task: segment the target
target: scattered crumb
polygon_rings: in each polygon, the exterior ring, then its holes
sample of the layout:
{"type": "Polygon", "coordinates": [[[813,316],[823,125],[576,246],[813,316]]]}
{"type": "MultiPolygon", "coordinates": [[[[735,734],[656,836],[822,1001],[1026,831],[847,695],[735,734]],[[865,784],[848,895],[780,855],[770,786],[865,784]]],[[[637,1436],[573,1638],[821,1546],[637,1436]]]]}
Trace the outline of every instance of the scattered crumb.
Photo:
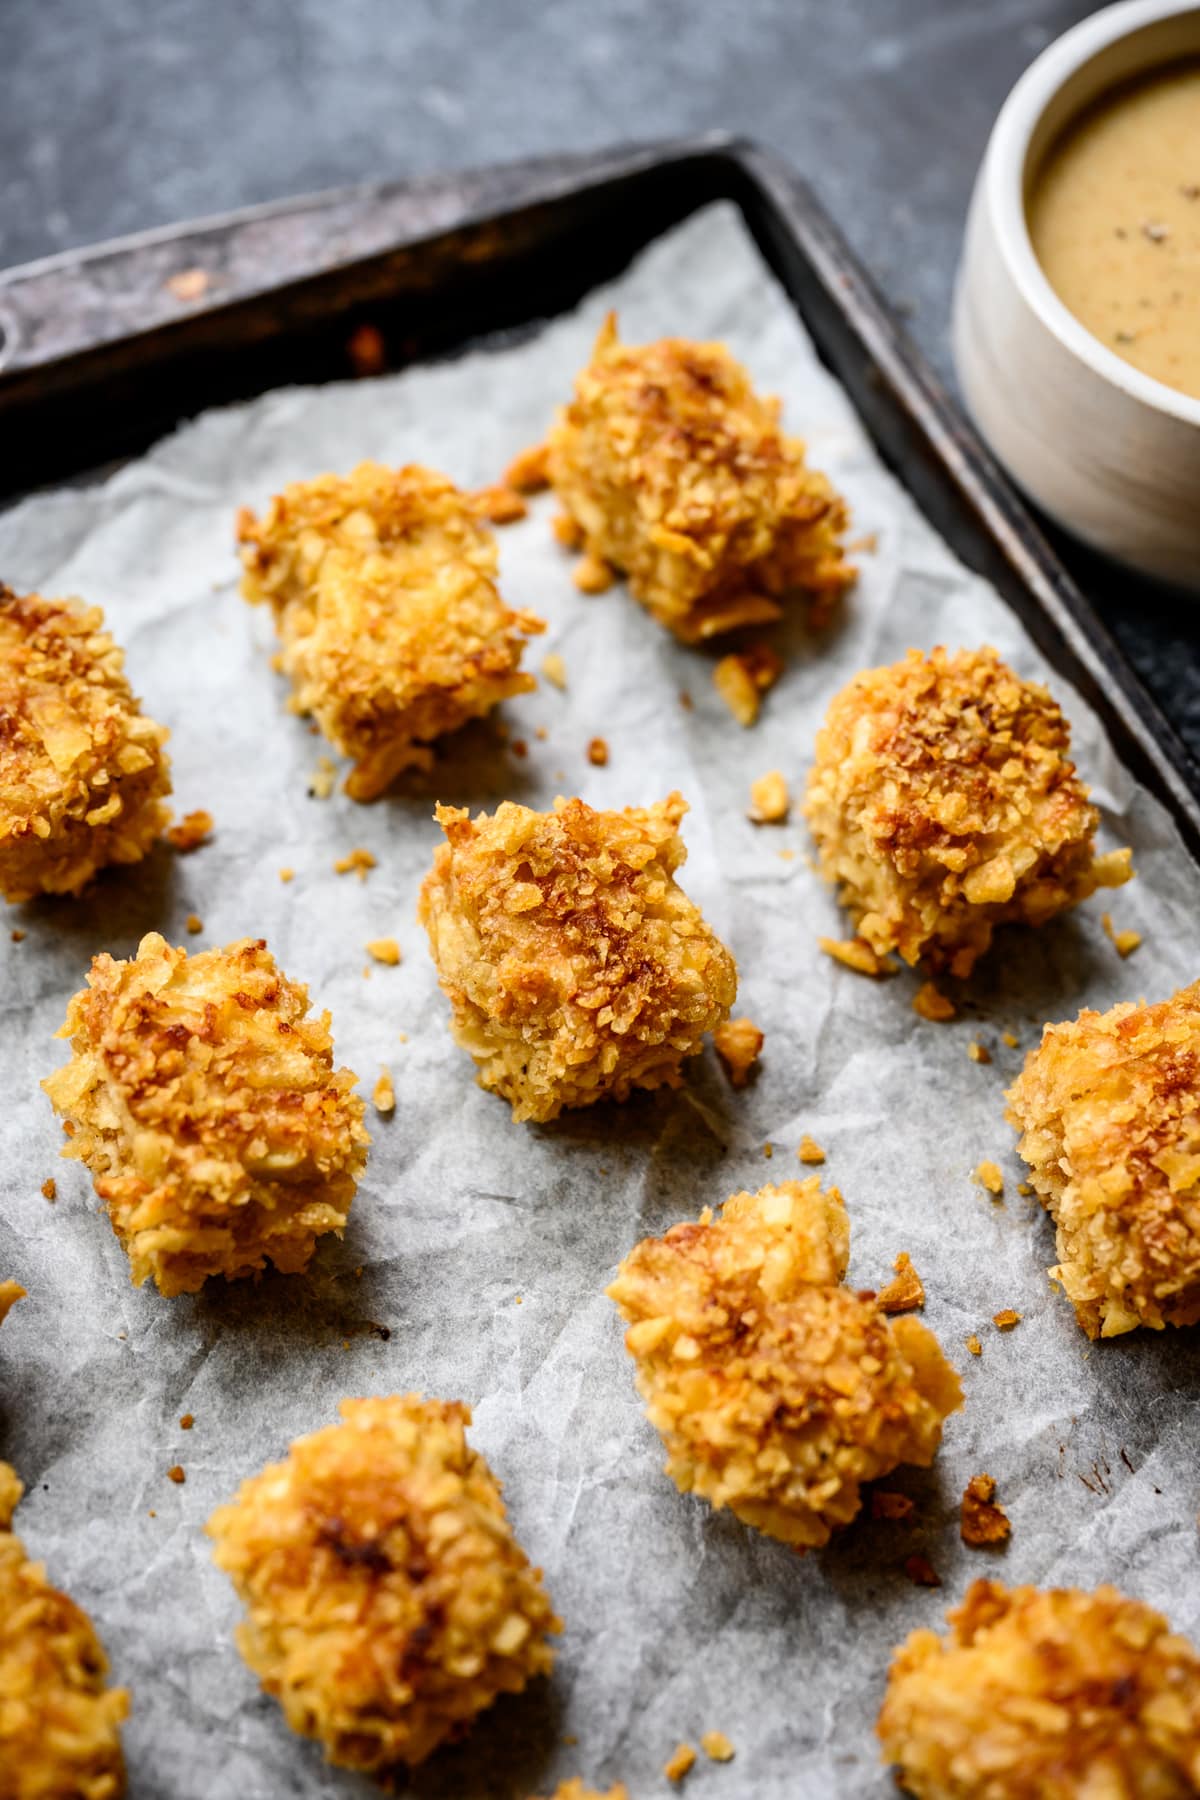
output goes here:
{"type": "Polygon", "coordinates": [[[382,334],[376,327],[368,323],[362,323],[352,333],[346,344],[346,350],[355,375],[362,378],[380,374],[386,365],[386,348],[382,334]]]}
{"type": "Polygon", "coordinates": [[[980,1547],[1002,1543],[1011,1535],[1011,1524],[1003,1509],[993,1502],[997,1483],[990,1475],[983,1473],[970,1478],[963,1494],[961,1513],[961,1535],[963,1542],[972,1547],[980,1547]]]}
{"type": "Polygon", "coordinates": [[[502,525],[515,522],[527,516],[527,507],[519,492],[505,484],[495,484],[476,491],[471,498],[471,509],[478,516],[495,525],[502,525]]]}
{"type": "Polygon", "coordinates": [[[1014,1049],[1019,1047],[1019,1039],[1012,1031],[1005,1031],[1002,1035],[1002,1041],[1009,1047],[1014,1049]]]}
{"type": "Polygon", "coordinates": [[[904,1564],[904,1572],[914,1584],[932,1588],[941,1587],[941,1580],[927,1557],[918,1553],[908,1557],[904,1564]]]}
{"type": "Polygon", "coordinates": [[[503,484],[523,495],[540,491],[548,486],[548,446],[544,443],[524,449],[515,456],[506,469],[503,476],[503,484]]]}
{"type": "Polygon", "coordinates": [[[552,532],[559,544],[569,551],[581,550],[584,540],[584,532],[570,515],[563,513],[556,516],[552,522],[552,532]]]}
{"type": "Polygon", "coordinates": [[[25,931],[19,928],[13,928],[10,933],[11,941],[15,943],[19,943],[23,941],[27,935],[25,931]]]}
{"type": "Polygon", "coordinates": [[[817,943],[822,951],[836,961],[862,974],[875,978],[879,978],[894,972],[894,966],[887,958],[879,956],[865,940],[857,937],[846,940],[836,940],[820,936],[817,943]]]}
{"type": "Polygon", "coordinates": [[[747,815],[752,822],[759,824],[785,822],[790,808],[790,796],[787,783],[781,771],[775,769],[751,783],[750,794],[751,803],[747,815]]]}
{"type": "Polygon", "coordinates": [[[1115,931],[1110,913],[1105,912],[1101,918],[1102,928],[1122,958],[1126,958],[1136,950],[1142,941],[1141,934],[1131,929],[1115,931]]]}
{"type": "Polygon", "coordinates": [[[560,690],[565,690],[567,686],[567,672],[565,662],[561,654],[552,650],[544,656],[541,665],[543,674],[550,683],[560,690]]]}
{"type": "Polygon", "coordinates": [[[802,1138],[796,1153],[801,1164],[814,1165],[824,1164],[827,1155],[823,1149],[809,1134],[805,1133],[802,1138]]]}
{"type": "Polygon", "coordinates": [[[744,727],[752,726],[758,717],[762,694],[778,680],[783,668],[782,659],[766,646],[755,646],[745,652],[727,654],[714,667],[713,680],[717,691],[736,720],[744,727]]]}
{"type": "Polygon", "coordinates": [[[926,1296],[923,1284],[907,1252],[901,1251],[894,1261],[895,1278],[877,1295],[877,1304],[880,1310],[888,1314],[910,1311],[924,1306],[926,1296]]]}
{"type": "Polygon", "coordinates": [[[360,880],[365,880],[368,871],[376,866],[376,859],[370,851],[361,847],[355,847],[345,856],[335,861],[333,870],[340,875],[355,871],[360,880]]]}
{"type": "Polygon", "coordinates": [[[909,1497],[895,1491],[883,1490],[874,1490],[871,1496],[871,1506],[872,1518],[876,1520],[898,1521],[908,1518],[914,1510],[914,1503],[909,1497]]]}
{"type": "Polygon", "coordinates": [[[176,1464],[167,1470],[167,1478],[177,1485],[182,1485],[186,1480],[186,1476],[185,1471],[180,1464],[176,1464]]]}
{"type": "Polygon", "coordinates": [[[380,1114],[389,1114],[394,1111],[396,1102],[393,1083],[390,1071],[384,1065],[372,1093],[373,1104],[380,1114]]]}
{"type": "Polygon", "coordinates": [[[878,534],[875,530],[866,533],[846,544],[844,549],[848,555],[857,552],[872,554],[878,549],[878,534]]]}
{"type": "Polygon", "coordinates": [[[387,937],[368,941],[366,948],[368,954],[375,962],[389,966],[397,966],[402,960],[401,951],[395,938],[387,937]]]}
{"type": "Polygon", "coordinates": [[[764,1042],[764,1035],[748,1017],[734,1020],[730,1020],[719,1026],[713,1031],[713,1043],[724,1065],[732,1085],[737,1089],[746,1086],[752,1068],[759,1056],[764,1042]]]}
{"type": "Polygon", "coordinates": [[[589,763],[595,766],[607,766],[609,759],[609,748],[606,740],[601,737],[594,737],[589,741],[586,752],[589,763]]]}
{"type": "Polygon", "coordinates": [[[578,590],[586,594],[593,595],[605,592],[613,585],[615,574],[608,564],[601,559],[590,554],[585,554],[574,568],[572,579],[578,590]]]}
{"type": "Polygon", "coordinates": [[[204,268],[194,267],[174,273],[165,281],[164,286],[177,300],[186,303],[200,299],[208,291],[212,278],[204,268]]]}
{"type": "Polygon", "coordinates": [[[965,1340],[966,1347],[971,1355],[977,1357],[982,1354],[982,1345],[981,1341],[977,1335],[972,1332],[965,1340]]]}
{"type": "Polygon", "coordinates": [[[398,1033],[398,1039],[401,1044],[407,1044],[409,1040],[407,1033],[402,1031],[398,1033]]]}
{"type": "Polygon", "coordinates": [[[790,848],[778,850],[777,854],[782,861],[789,862],[794,860],[796,852],[790,848]]]}
{"type": "Polygon", "coordinates": [[[686,711],[692,711],[694,707],[694,703],[691,695],[688,690],[684,689],[679,691],[679,702],[682,708],[686,711]]]}
{"type": "Polygon", "coordinates": [[[200,933],[203,929],[203,922],[199,916],[193,912],[188,914],[185,922],[188,933],[194,935],[200,933]]]}
{"type": "Polygon", "coordinates": [[[912,1001],[912,1010],[923,1018],[935,1022],[943,1022],[953,1019],[956,1015],[956,1010],[949,998],[940,992],[932,981],[926,981],[918,990],[912,1001]]]}
{"type": "Polygon", "coordinates": [[[194,1415],[189,1412],[181,1416],[179,1422],[180,1428],[184,1430],[191,1430],[194,1425],[194,1415]]]}
{"type": "Polygon", "coordinates": [[[1034,1191],[1030,1183],[1023,1181],[1018,1184],[1017,1193],[1023,1197],[1030,1197],[1034,1191]]]}
{"type": "Polygon", "coordinates": [[[769,1142],[764,1144],[762,1153],[765,1159],[769,1160],[773,1157],[774,1145],[769,1142]]]}
{"type": "Polygon", "coordinates": [[[734,1746],[729,1738],[722,1732],[711,1730],[701,1735],[700,1741],[701,1747],[708,1758],[716,1762],[723,1763],[731,1761],[735,1754],[734,1746]]]}
{"type": "Polygon", "coordinates": [[[57,1187],[55,1178],[49,1176],[41,1185],[41,1194],[47,1201],[53,1203],[57,1198],[57,1187]]]}
{"type": "Polygon", "coordinates": [[[992,1197],[1000,1197],[1003,1192],[1003,1175],[997,1164],[992,1161],[982,1161],[973,1172],[974,1178],[992,1197]]]}
{"type": "Polygon", "coordinates": [[[336,779],[335,765],[327,755],[321,755],[318,760],[318,764],[309,782],[309,792],[312,797],[326,799],[332,794],[336,779]]]}
{"type": "Polygon", "coordinates": [[[291,866],[281,868],[278,873],[280,881],[286,884],[291,882],[294,878],[295,872],[291,866]]]}
{"type": "Polygon", "coordinates": [[[1009,1308],[1002,1310],[993,1316],[993,1322],[1000,1331],[1011,1330],[1021,1319],[1021,1314],[1013,1309],[1009,1308]]]}
{"type": "Polygon", "coordinates": [[[664,1777],[673,1782],[680,1782],[688,1773],[696,1762],[696,1752],[688,1743],[680,1743],[663,1769],[664,1777]]]}
{"type": "Polygon", "coordinates": [[[153,1519],[157,1518],[157,1512],[153,1509],[149,1509],[148,1516],[153,1519]]]}
{"type": "Polygon", "coordinates": [[[968,1057],[977,1064],[990,1064],[992,1060],[990,1052],[985,1045],[977,1041],[972,1041],[968,1046],[968,1057]]]}
{"type": "Polygon", "coordinates": [[[540,725],[535,728],[535,736],[538,740],[543,742],[547,740],[548,736],[548,731],[546,727],[540,725]]]}
{"type": "Polygon", "coordinates": [[[213,831],[214,822],[211,814],[205,810],[196,810],[186,814],[178,825],[168,827],[164,834],[171,846],[180,854],[188,854],[195,851],[206,841],[213,831]]]}
{"type": "Polygon", "coordinates": [[[514,1298],[514,1303],[518,1305],[523,1304],[523,1296],[517,1294],[514,1298]]]}

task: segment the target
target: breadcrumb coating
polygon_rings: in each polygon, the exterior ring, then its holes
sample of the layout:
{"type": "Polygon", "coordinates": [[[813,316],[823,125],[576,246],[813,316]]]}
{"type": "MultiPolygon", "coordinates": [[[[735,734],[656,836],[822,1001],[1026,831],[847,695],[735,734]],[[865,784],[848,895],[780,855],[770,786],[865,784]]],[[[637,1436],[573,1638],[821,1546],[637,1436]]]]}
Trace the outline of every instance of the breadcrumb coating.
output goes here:
{"type": "Polygon", "coordinates": [[[1200,1792],[1200,1655],[1157,1612],[1107,1586],[1090,1593],[1074,1589],[1007,1588],[993,1581],[976,1580],[960,1606],[948,1613],[949,1635],[915,1630],[893,1656],[878,1726],[885,1761],[895,1763],[898,1784],[923,1800],[1183,1800],[1200,1792]]]}
{"type": "Polygon", "coordinates": [[[436,815],[447,836],[422,887],[419,910],[442,987],[452,1003],[451,1030],[478,1064],[480,1085],[509,1099],[515,1120],[550,1121],[564,1109],[628,1097],[632,1089],[680,1085],[682,1062],[700,1049],[703,1036],[726,1019],[736,996],[736,964],[673,877],[687,855],[677,829],[687,807],[677,792],[651,807],[599,812],[578,799],[558,799],[548,814],[505,801],[491,817],[439,805],[436,815]]]}
{"type": "Polygon", "coordinates": [[[262,520],[244,509],[238,520],[247,601],[271,603],[282,647],[278,663],[294,683],[293,710],[313,715],[325,736],[355,763],[344,790],[356,800],[374,800],[405,767],[431,765],[430,743],[536,684],[519,666],[526,635],[545,628],[533,614],[507,608],[496,588],[498,557],[495,541],[465,496],[446,477],[414,464],[397,470],[366,461],[345,478],[330,474],[291,485],[272,500],[262,520]]]}
{"type": "Polygon", "coordinates": [[[328,1012],[310,1018],[307,988],[281,974],[262,940],[243,939],[224,948],[189,955],[153,933],[144,937],[133,961],[96,956],[85,988],[73,997],[58,1036],[70,1038],[73,1056],[42,1084],[69,1133],[63,1155],[84,1162],[130,1261],[133,1283],[152,1278],[165,1296],[197,1291],[209,1275],[232,1279],[262,1270],[268,1259],[283,1273],[296,1273],[306,1267],[319,1235],[343,1229],[369,1144],[353,1072],[334,1069],[328,1012]]]}
{"type": "Polygon", "coordinates": [[[697,1223],[683,1223],[634,1247],[607,1291],[630,1325],[625,1344],[637,1363],[637,1384],[668,1449],[667,1471],[677,1484],[800,1550],[822,1545],[861,1508],[860,1486],[905,1462],[927,1466],[939,1445],[944,1418],[961,1404],[961,1387],[931,1332],[910,1316],[888,1321],[870,1296],[840,1286],[848,1260],[849,1226],[841,1196],[814,1177],[731,1196],[717,1220],[707,1208],[697,1223]]]}
{"type": "Polygon", "coordinates": [[[240,1652],[298,1733],[320,1739],[331,1762],[377,1774],[422,1761],[443,1742],[461,1737],[473,1719],[502,1693],[517,1693],[552,1664],[547,1635],[561,1630],[540,1579],[512,1535],[497,1481],[481,1456],[467,1445],[468,1407],[412,1395],[341,1402],[342,1421],[296,1440],[283,1460],[243,1483],[235,1499],[217,1510],[208,1523],[216,1563],[230,1576],[249,1614],[237,1632],[240,1652]]]}
{"type": "Polygon", "coordinates": [[[0,1325],[4,1321],[12,1307],[26,1295],[26,1290],[14,1281],[7,1280],[0,1283],[0,1325]]]}
{"type": "Polygon", "coordinates": [[[903,662],[862,672],[834,698],[819,736],[804,809],[819,850],[822,873],[837,886],[859,936],[880,956],[896,950],[907,962],[965,977],[988,947],[998,924],[1040,924],[1103,887],[1120,885],[1132,874],[1128,849],[1096,857],[1094,839],[1099,816],[1068,757],[1069,726],[1045,687],[1019,679],[990,648],[949,653],[939,646],[927,655],[912,649],[903,662]]]}
{"type": "Polygon", "coordinates": [[[1088,1337],[1113,1337],[1141,1325],[1157,1328],[1200,1322],[1200,981],[1155,1005],[1121,1003],[1103,1014],[1085,1009],[1075,1021],[1048,1026],[1008,1094],[1008,1119],[1022,1134],[1017,1148],[1031,1170],[1031,1183],[1056,1222],[1058,1264],[1050,1273],[1063,1286],[1088,1337]]]}
{"type": "Polygon", "coordinates": [[[25,902],[41,894],[77,894],[103,866],[140,862],[170,816],[161,799],[172,790],[164,747],[169,732],[144,715],[125,675],[123,653],[104,629],[103,611],[76,601],[17,595],[0,582],[0,891],[9,902],[25,902]]]}
{"type": "Polygon", "coordinates": [[[117,1800],[126,1790],[119,1726],[130,1710],[127,1691],[106,1686],[108,1662],[89,1618],[71,1599],[48,1583],[43,1565],[28,1560],[23,1544],[11,1529],[12,1516],[24,1489],[10,1465],[0,1461],[0,1800],[117,1800]]]}
{"type": "Polygon", "coordinates": [[[748,374],[723,345],[668,338],[639,348],[619,343],[615,315],[609,315],[596,341],[590,362],[576,378],[574,399],[562,410],[549,436],[547,473],[563,505],[580,530],[586,556],[624,571],[632,594],[683,642],[700,641],[743,625],[778,619],[784,610],[780,602],[803,590],[812,595],[814,616],[822,616],[855,576],[840,543],[849,514],[827,477],[805,466],[803,443],[780,432],[780,402],[756,395],[748,374]]]}

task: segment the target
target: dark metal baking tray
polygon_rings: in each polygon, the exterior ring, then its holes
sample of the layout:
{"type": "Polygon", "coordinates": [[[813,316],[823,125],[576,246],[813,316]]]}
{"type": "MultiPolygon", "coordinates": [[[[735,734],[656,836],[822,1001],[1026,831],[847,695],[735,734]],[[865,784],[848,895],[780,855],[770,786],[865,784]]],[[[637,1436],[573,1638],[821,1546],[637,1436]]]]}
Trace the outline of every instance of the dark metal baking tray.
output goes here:
{"type": "Polygon", "coordinates": [[[888,309],[808,185],[772,153],[751,143],[712,136],[588,155],[535,160],[409,184],[371,185],[268,206],[70,253],[0,275],[0,500],[134,453],[195,411],[284,384],[342,378],[356,371],[350,341],[363,323],[377,328],[389,368],[453,353],[484,336],[528,332],[619,271],[652,239],[711,200],[735,201],[826,361],[849,395],[881,453],[951,548],[1014,606],[1049,663],[1088,697],[1129,769],[1165,803],[1200,863],[1200,772],[992,459],[888,309]]]}

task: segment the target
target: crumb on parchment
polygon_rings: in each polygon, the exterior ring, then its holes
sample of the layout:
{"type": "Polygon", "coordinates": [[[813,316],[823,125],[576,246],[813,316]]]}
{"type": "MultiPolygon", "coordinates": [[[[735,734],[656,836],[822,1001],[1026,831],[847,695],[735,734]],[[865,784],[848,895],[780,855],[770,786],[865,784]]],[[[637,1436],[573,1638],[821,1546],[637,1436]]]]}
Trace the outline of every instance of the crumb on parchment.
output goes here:
{"type": "Polygon", "coordinates": [[[697,1758],[695,1749],[685,1742],[681,1742],[663,1768],[663,1775],[673,1783],[681,1782],[695,1765],[697,1758]]]}
{"type": "Polygon", "coordinates": [[[209,840],[214,829],[214,819],[208,811],[200,809],[186,813],[179,824],[170,826],[164,831],[164,836],[173,849],[180,854],[189,854],[199,849],[209,840]]]}
{"type": "Polygon", "coordinates": [[[936,1588],[942,1585],[941,1579],[928,1557],[920,1553],[914,1553],[905,1560],[904,1571],[910,1581],[915,1585],[932,1588],[936,1588]]]}
{"type": "Polygon", "coordinates": [[[546,680],[561,691],[567,689],[567,672],[565,660],[559,652],[550,651],[543,658],[541,668],[546,680]]]}
{"type": "Polygon", "coordinates": [[[968,1043],[968,1058],[978,1064],[990,1064],[992,1060],[990,1052],[984,1044],[976,1039],[968,1043]]]}
{"type": "Polygon", "coordinates": [[[389,937],[368,940],[366,947],[368,955],[376,962],[386,966],[398,966],[403,958],[396,939],[389,937]]]}
{"type": "Polygon", "coordinates": [[[372,1100],[377,1111],[382,1114],[389,1114],[395,1110],[396,1102],[393,1080],[389,1069],[383,1067],[373,1089],[372,1100]]]}
{"type": "Polygon", "coordinates": [[[179,1425],[182,1430],[191,1430],[194,1426],[195,1422],[194,1415],[189,1412],[181,1416],[179,1420],[179,1425]]]}
{"type": "Polygon", "coordinates": [[[1005,1308],[993,1315],[993,1323],[999,1330],[1004,1331],[1012,1329],[1020,1322],[1022,1315],[1013,1308],[1005,1308]]]}
{"type": "Polygon", "coordinates": [[[548,467],[548,446],[544,443],[526,449],[513,458],[504,472],[503,481],[505,486],[521,494],[532,494],[545,489],[549,484],[548,467]]]}
{"type": "Polygon", "coordinates": [[[26,1296],[26,1290],[14,1281],[6,1280],[0,1282],[0,1324],[4,1320],[8,1313],[17,1302],[26,1296]]]}
{"type": "Polygon", "coordinates": [[[365,881],[368,872],[377,866],[377,859],[367,848],[356,847],[333,863],[334,872],[340,875],[351,873],[356,874],[361,881],[365,881]]]}
{"type": "Polygon", "coordinates": [[[1002,1507],[995,1502],[996,1482],[988,1473],[982,1473],[970,1478],[962,1496],[960,1533],[964,1543],[972,1547],[983,1547],[1005,1542],[1011,1534],[1011,1524],[1002,1507]]]}
{"type": "Polygon", "coordinates": [[[804,1133],[796,1152],[798,1159],[802,1164],[815,1166],[823,1164],[826,1160],[826,1152],[809,1134],[804,1133]]]}
{"type": "Polygon", "coordinates": [[[757,721],[764,693],[778,680],[783,668],[782,659],[771,649],[761,645],[740,653],[731,653],[721,658],[714,668],[713,681],[718,693],[737,722],[747,729],[757,721]]]}
{"type": "Polygon", "coordinates": [[[199,916],[193,912],[188,914],[185,923],[187,932],[191,935],[198,935],[203,929],[203,921],[199,916]]]}
{"type": "Polygon", "coordinates": [[[1114,928],[1111,914],[1106,912],[1101,915],[1101,924],[1104,931],[1122,958],[1126,958],[1138,948],[1142,941],[1141,934],[1132,929],[1118,930],[1114,928]]]}
{"type": "Polygon", "coordinates": [[[607,591],[614,585],[616,578],[615,572],[605,560],[592,554],[585,554],[575,566],[572,575],[573,584],[581,592],[588,595],[598,595],[607,591]]]}
{"type": "Polygon", "coordinates": [[[772,824],[786,821],[790,806],[790,796],[787,782],[781,771],[775,769],[752,782],[750,790],[750,805],[747,815],[752,822],[758,824],[772,824]]]}
{"type": "Polygon", "coordinates": [[[49,1176],[41,1185],[41,1193],[46,1200],[53,1203],[57,1198],[57,1186],[55,1178],[49,1176]]]}
{"type": "Polygon", "coordinates": [[[993,1197],[998,1198],[1002,1196],[1004,1184],[1002,1171],[994,1161],[986,1160],[979,1163],[973,1173],[974,1180],[993,1197]]]}
{"type": "Polygon", "coordinates": [[[1019,1047],[1019,1039],[1016,1034],[1009,1030],[1005,1030],[1002,1034],[1002,1039],[1006,1046],[1014,1049],[1019,1047]]]}
{"type": "Polygon", "coordinates": [[[471,509],[480,517],[495,525],[501,526],[519,521],[527,516],[528,508],[520,493],[511,487],[497,483],[478,490],[470,497],[471,509]]]}
{"type": "Polygon", "coordinates": [[[907,1252],[901,1251],[894,1262],[895,1277],[876,1295],[876,1303],[882,1312],[892,1314],[923,1308],[926,1296],[924,1286],[907,1252]]]}
{"type": "Polygon", "coordinates": [[[331,796],[336,785],[336,768],[331,758],[323,753],[318,759],[317,765],[309,782],[309,792],[311,796],[320,799],[326,799],[331,796]]]}
{"type": "Polygon", "coordinates": [[[871,1515],[875,1521],[903,1521],[910,1517],[914,1510],[914,1503],[911,1498],[896,1491],[876,1489],[871,1493],[871,1515]]]}
{"type": "Polygon", "coordinates": [[[818,938],[818,945],[824,954],[858,973],[874,978],[882,978],[895,972],[895,967],[887,958],[879,956],[864,939],[856,938],[846,940],[837,940],[822,936],[818,938]]]}
{"type": "Polygon", "coordinates": [[[946,1022],[956,1017],[956,1009],[952,1001],[936,987],[932,981],[926,981],[921,985],[911,1002],[912,1010],[921,1017],[932,1022],[946,1022]]]}
{"type": "Polygon", "coordinates": [[[171,1466],[167,1471],[167,1478],[173,1483],[177,1485],[183,1485],[186,1480],[186,1473],[182,1465],[177,1463],[171,1466]]]}
{"type": "Polygon", "coordinates": [[[734,1745],[725,1733],[715,1730],[709,1730],[702,1734],[700,1740],[701,1749],[710,1760],[722,1763],[730,1762],[735,1754],[734,1745]]]}
{"type": "Polygon", "coordinates": [[[977,1357],[981,1356],[982,1352],[982,1343],[977,1334],[972,1333],[968,1335],[965,1340],[965,1345],[971,1355],[977,1357]]]}
{"type": "MultiPolygon", "coordinates": [[[[586,1785],[580,1777],[573,1777],[560,1783],[548,1800],[630,1800],[625,1784],[619,1783],[602,1793],[586,1785]]],[[[579,1740],[573,1735],[564,1735],[562,1741],[565,1746],[574,1746],[579,1740]]],[[[529,1800],[540,1800],[539,1796],[531,1796],[529,1800]]]]}
{"type": "Polygon", "coordinates": [[[286,866],[279,869],[278,874],[280,881],[285,884],[289,883],[294,879],[295,871],[290,866],[286,866]]]}
{"type": "Polygon", "coordinates": [[[724,1066],[732,1087],[741,1088],[746,1086],[763,1047],[764,1034],[747,1016],[738,1019],[728,1020],[713,1031],[713,1044],[724,1066]]]}
{"type": "Polygon", "coordinates": [[[603,767],[609,763],[609,747],[607,741],[602,737],[593,737],[588,743],[586,753],[588,762],[595,766],[603,767]]]}
{"type": "Polygon", "coordinates": [[[584,541],[584,534],[582,529],[570,515],[561,512],[552,521],[552,532],[557,542],[568,551],[577,551],[582,549],[584,541]]]}

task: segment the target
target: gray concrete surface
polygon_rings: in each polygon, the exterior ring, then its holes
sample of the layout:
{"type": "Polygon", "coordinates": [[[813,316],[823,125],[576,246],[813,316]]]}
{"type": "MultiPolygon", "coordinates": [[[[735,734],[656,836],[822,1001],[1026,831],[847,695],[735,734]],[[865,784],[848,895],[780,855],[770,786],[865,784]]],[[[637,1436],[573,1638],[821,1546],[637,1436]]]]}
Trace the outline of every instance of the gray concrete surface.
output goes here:
{"type": "MultiPolygon", "coordinates": [[[[951,285],[970,184],[994,114],[1019,71],[1049,39],[1095,8],[1078,0],[602,0],[440,0],[0,0],[5,62],[0,84],[0,266],[130,230],[368,177],[397,177],[544,151],[726,127],[772,143],[810,178],[937,368],[950,377],[947,331],[951,285]]],[[[1084,568],[1099,605],[1196,753],[1200,754],[1200,686],[1194,608],[1084,568]]]]}

